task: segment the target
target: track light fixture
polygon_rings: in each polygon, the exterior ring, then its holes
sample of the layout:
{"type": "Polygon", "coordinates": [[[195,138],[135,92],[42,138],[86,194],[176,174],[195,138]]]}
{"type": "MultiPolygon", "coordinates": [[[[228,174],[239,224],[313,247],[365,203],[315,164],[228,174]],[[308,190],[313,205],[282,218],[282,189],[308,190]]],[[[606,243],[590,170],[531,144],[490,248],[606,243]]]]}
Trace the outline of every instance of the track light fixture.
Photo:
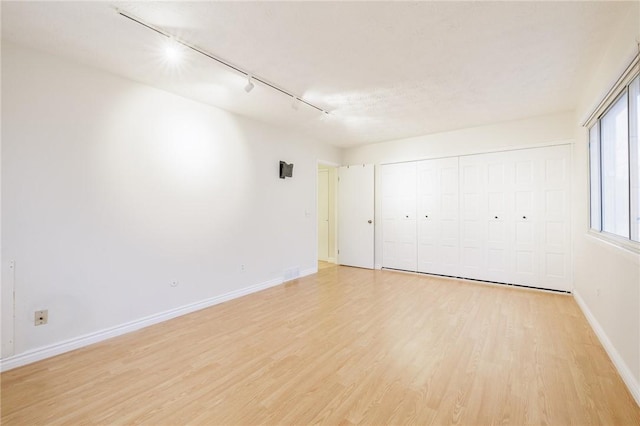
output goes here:
{"type": "Polygon", "coordinates": [[[255,87],[254,80],[259,82],[285,95],[292,97],[294,100],[293,108],[298,109],[299,104],[303,103],[321,112],[324,119],[331,113],[317,106],[270,82],[264,79],[251,74],[239,67],[215,55],[175,37],[171,34],[163,29],[150,24],[135,16],[123,10],[116,8],[116,12],[120,15],[146,28],[170,39],[175,43],[211,59],[237,72],[246,76],[248,80],[244,90],[248,93],[255,87]]]}
{"type": "Polygon", "coordinates": [[[244,88],[244,90],[248,93],[252,91],[255,85],[254,84],[252,81],[252,79],[251,75],[248,75],[247,83],[244,88]]]}

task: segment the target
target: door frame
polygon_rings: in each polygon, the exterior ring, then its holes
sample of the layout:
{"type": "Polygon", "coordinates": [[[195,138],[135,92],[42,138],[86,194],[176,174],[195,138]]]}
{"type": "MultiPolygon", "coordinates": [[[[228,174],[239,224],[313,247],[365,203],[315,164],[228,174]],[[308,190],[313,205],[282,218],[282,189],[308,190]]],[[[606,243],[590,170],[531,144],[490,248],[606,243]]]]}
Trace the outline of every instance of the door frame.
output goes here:
{"type": "Polygon", "coordinates": [[[330,258],[330,237],[332,221],[330,203],[331,194],[330,187],[331,169],[321,166],[319,166],[317,170],[318,179],[318,206],[317,213],[318,253],[318,260],[328,262],[330,258]],[[321,184],[323,186],[323,190],[321,193],[320,189],[321,184]],[[323,200],[319,198],[322,192],[323,200]],[[320,248],[322,248],[324,252],[320,253],[320,248]],[[320,246],[320,242],[324,242],[322,246],[320,246]],[[322,254],[323,258],[320,258],[320,254],[322,254]],[[322,207],[322,211],[320,211],[320,207],[322,207]]]}

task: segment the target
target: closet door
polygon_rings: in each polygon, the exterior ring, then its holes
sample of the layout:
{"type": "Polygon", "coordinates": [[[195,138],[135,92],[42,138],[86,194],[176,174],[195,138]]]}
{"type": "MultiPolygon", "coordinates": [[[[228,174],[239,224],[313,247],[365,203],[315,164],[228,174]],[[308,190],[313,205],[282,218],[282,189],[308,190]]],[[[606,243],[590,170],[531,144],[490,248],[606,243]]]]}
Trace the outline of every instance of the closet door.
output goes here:
{"type": "Polygon", "coordinates": [[[485,224],[487,230],[486,237],[486,272],[484,276],[486,280],[503,283],[513,283],[514,257],[513,246],[515,227],[515,221],[513,205],[514,191],[513,179],[514,167],[512,152],[497,153],[482,155],[482,159],[486,165],[486,197],[483,201],[486,203],[485,224]]]}
{"type": "Polygon", "coordinates": [[[383,267],[498,282],[567,291],[571,290],[570,203],[570,145],[557,146],[475,155],[382,166],[383,267]]]}
{"type": "Polygon", "coordinates": [[[461,156],[459,160],[460,200],[460,209],[459,213],[460,227],[460,276],[463,277],[484,280],[488,279],[487,268],[487,222],[488,208],[486,200],[487,196],[487,163],[483,155],[461,156]]]}
{"type": "Polygon", "coordinates": [[[458,157],[422,161],[417,163],[418,216],[417,221],[418,228],[417,269],[421,272],[452,276],[459,276],[460,245],[459,224],[459,181],[458,157]]]}
{"type": "Polygon", "coordinates": [[[460,157],[460,277],[567,291],[571,290],[570,215],[569,207],[570,193],[570,146],[558,146],[460,157]]]}
{"type": "Polygon", "coordinates": [[[536,188],[542,177],[542,171],[541,154],[545,151],[538,149],[532,150],[528,149],[514,152],[514,195],[513,199],[514,209],[515,230],[513,251],[514,257],[513,283],[518,284],[537,287],[541,286],[538,278],[540,274],[540,254],[542,221],[544,210],[540,207],[543,201],[540,193],[536,188]]]}
{"type": "Polygon", "coordinates": [[[514,209],[515,229],[513,253],[514,258],[512,283],[522,285],[566,291],[571,291],[572,275],[571,271],[570,216],[570,145],[557,146],[516,151],[512,154],[515,167],[514,209]]]}
{"type": "Polygon", "coordinates": [[[462,277],[504,283],[512,283],[514,272],[514,258],[513,245],[515,228],[514,205],[514,165],[511,152],[493,153],[460,157],[460,244],[461,250],[460,269],[462,277]]]}
{"type": "Polygon", "coordinates": [[[540,200],[539,206],[542,210],[539,253],[540,251],[540,272],[539,277],[540,287],[567,291],[571,291],[572,283],[570,229],[571,220],[570,211],[570,163],[571,153],[569,144],[545,148],[539,152],[539,160],[541,171],[541,176],[536,189],[540,200]]]}
{"type": "Polygon", "coordinates": [[[417,271],[416,194],[416,162],[381,165],[382,207],[382,230],[383,242],[382,267],[411,271],[417,271]]]}

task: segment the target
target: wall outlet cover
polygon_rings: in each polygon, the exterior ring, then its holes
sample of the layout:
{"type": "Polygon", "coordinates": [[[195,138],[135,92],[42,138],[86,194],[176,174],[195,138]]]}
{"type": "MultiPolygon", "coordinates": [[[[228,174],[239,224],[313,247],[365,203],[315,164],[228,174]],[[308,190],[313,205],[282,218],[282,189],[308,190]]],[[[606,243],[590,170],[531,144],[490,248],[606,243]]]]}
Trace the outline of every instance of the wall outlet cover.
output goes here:
{"type": "Polygon", "coordinates": [[[34,324],[35,326],[44,325],[48,323],[48,310],[38,310],[40,311],[35,311],[34,316],[34,324]]]}

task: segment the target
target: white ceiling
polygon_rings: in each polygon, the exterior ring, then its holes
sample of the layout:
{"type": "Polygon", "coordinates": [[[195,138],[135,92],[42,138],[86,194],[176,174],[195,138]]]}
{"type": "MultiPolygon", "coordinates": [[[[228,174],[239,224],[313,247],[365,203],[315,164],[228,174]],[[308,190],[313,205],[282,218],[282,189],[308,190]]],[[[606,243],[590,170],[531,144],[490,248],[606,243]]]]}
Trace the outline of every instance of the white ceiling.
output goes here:
{"type": "Polygon", "coordinates": [[[637,12],[638,2],[246,2],[2,2],[2,39],[50,52],[259,120],[293,128],[321,140],[345,147],[571,110],[587,77],[586,72],[597,60],[623,15],[637,12]],[[322,114],[302,104],[297,111],[291,108],[291,98],[259,84],[251,93],[244,93],[245,77],[198,54],[186,51],[180,68],[168,66],[162,58],[163,37],[115,13],[115,6],[230,62],[331,112],[329,119],[320,120],[322,114]]]}

